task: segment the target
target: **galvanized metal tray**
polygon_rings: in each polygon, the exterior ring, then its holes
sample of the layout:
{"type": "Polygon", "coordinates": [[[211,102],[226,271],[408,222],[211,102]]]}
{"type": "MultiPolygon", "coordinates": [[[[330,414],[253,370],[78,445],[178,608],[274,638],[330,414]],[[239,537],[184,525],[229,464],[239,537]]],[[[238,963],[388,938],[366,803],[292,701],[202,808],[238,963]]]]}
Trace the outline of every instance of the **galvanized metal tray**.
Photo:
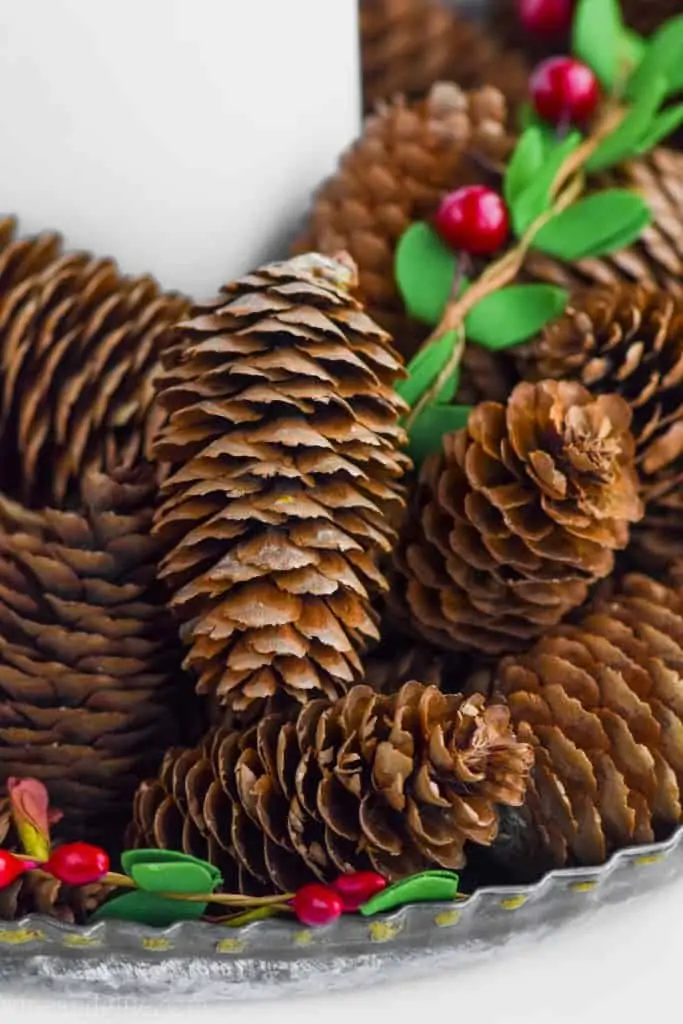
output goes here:
{"type": "Polygon", "coordinates": [[[468,965],[509,944],[534,939],[605,905],[626,902],[683,875],[683,827],[666,842],[622,850],[602,867],[554,871],[534,886],[482,889],[458,904],[420,904],[372,919],[348,915],[327,928],[311,930],[285,920],[263,920],[238,929],[187,922],[162,930],[112,920],[80,929],[34,915],[15,923],[0,923],[0,983],[4,991],[41,994],[74,1000],[107,999],[114,1002],[145,1001],[159,1005],[279,996],[288,991],[323,991],[368,983],[381,973],[383,981],[468,965]]]}

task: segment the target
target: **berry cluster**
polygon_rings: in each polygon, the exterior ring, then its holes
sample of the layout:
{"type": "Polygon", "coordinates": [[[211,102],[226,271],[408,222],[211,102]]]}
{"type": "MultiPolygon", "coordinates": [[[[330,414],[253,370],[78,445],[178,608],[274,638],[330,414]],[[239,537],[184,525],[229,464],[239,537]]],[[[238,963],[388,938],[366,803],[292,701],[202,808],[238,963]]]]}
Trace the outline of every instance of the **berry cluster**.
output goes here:
{"type": "Polygon", "coordinates": [[[27,871],[39,868],[65,884],[80,886],[98,882],[109,872],[110,862],[107,853],[100,848],[87,843],[75,842],[58,847],[52,852],[48,860],[42,863],[18,856],[6,850],[0,850],[0,889],[8,887],[27,871]]]}
{"type": "Polygon", "coordinates": [[[332,923],[344,913],[354,913],[373,896],[384,889],[387,884],[386,879],[377,873],[370,871],[361,871],[340,876],[329,886],[318,883],[310,883],[298,890],[291,902],[291,907],[300,922],[309,926],[322,926],[332,923]]]}

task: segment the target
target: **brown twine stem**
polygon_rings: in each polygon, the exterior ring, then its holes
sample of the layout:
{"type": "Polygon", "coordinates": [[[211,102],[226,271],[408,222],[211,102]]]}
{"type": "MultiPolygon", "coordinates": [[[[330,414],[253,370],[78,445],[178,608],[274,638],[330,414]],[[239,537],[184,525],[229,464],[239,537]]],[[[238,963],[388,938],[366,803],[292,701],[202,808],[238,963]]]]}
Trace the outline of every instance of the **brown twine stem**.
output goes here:
{"type": "Polygon", "coordinates": [[[550,209],[536,219],[516,245],[486,269],[462,297],[449,302],[440,322],[421,347],[422,352],[440,340],[448,331],[457,331],[457,336],[452,352],[437,377],[424,392],[406,419],[406,429],[409,430],[426,406],[434,401],[451,375],[458,369],[465,347],[464,321],[469,312],[483,299],[512,282],[520,271],[535,237],[546,223],[573,203],[583,193],[585,186],[584,165],[603,140],[617,128],[626,114],[626,110],[619,107],[608,109],[592,135],[567,157],[558,171],[550,191],[554,201],[550,209]]]}

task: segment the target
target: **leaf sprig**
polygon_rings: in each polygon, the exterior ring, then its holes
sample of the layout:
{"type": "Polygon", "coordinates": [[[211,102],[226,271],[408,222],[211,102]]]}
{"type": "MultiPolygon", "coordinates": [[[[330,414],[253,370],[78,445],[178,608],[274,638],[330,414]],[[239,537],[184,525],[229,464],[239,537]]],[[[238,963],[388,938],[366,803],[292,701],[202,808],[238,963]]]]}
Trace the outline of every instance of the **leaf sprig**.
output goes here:
{"type": "Polygon", "coordinates": [[[459,384],[459,368],[467,340],[499,352],[525,341],[562,313],[569,298],[568,291],[551,285],[513,284],[530,249],[570,262],[605,256],[635,243],[652,221],[652,212],[641,196],[624,188],[599,188],[593,176],[649,151],[683,122],[683,104],[669,105],[672,97],[683,90],[683,15],[670,19],[648,42],[625,26],[618,0],[578,0],[572,34],[574,54],[593,69],[605,90],[605,101],[588,134],[555,132],[527,107],[523,112],[523,131],[504,175],[503,192],[510,211],[514,242],[507,252],[472,282],[459,271],[459,257],[443,243],[429,223],[413,223],[398,242],[395,265],[396,279],[409,314],[435,328],[408,367],[409,376],[398,389],[412,409],[406,420],[412,456],[418,464],[427,454],[440,448],[442,435],[467,423],[468,407],[449,405],[459,384]]]}

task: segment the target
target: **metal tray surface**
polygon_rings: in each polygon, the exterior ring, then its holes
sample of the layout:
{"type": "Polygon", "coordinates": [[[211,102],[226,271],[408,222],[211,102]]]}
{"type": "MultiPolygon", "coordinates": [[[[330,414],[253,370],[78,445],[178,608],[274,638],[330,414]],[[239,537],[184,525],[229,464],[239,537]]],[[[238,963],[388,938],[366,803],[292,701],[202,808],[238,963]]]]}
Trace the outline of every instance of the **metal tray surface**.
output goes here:
{"type": "Polygon", "coordinates": [[[622,850],[602,867],[554,871],[533,886],[483,888],[461,903],[417,904],[371,919],[347,915],[329,927],[312,930],[287,920],[265,919],[237,929],[188,921],[162,930],[116,921],[75,928],[35,914],[15,923],[0,922],[0,983],[4,991],[85,1001],[95,998],[113,1003],[144,1002],[155,1004],[203,1003],[282,996],[286,992],[314,992],[368,984],[380,977],[385,981],[470,965],[505,946],[536,939],[572,920],[610,904],[628,901],[679,878],[683,872],[683,827],[666,842],[622,850]]]}

